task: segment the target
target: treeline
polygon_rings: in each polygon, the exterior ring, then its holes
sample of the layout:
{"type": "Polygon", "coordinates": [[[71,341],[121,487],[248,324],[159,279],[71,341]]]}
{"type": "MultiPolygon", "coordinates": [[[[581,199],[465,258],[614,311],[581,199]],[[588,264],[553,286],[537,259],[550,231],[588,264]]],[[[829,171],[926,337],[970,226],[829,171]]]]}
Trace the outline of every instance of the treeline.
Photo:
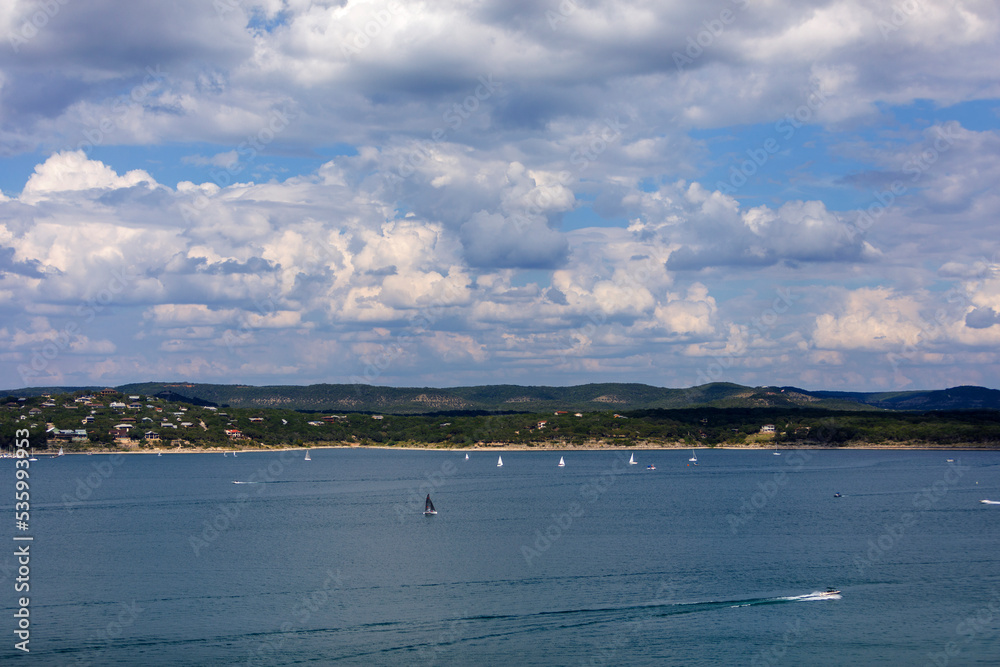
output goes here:
{"type": "Polygon", "coordinates": [[[59,429],[85,429],[89,443],[60,442],[68,450],[115,446],[112,430],[124,421],[132,422],[131,437],[143,447],[189,446],[194,447],[301,446],[312,443],[372,445],[422,445],[442,447],[465,447],[480,444],[538,445],[554,442],[577,447],[596,441],[627,447],[640,443],[708,446],[732,444],[844,446],[854,444],[970,445],[1000,448],[1000,412],[990,410],[922,413],[865,412],[793,408],[697,408],[580,412],[504,412],[448,410],[418,415],[399,415],[346,412],[335,415],[276,408],[211,408],[146,396],[135,409],[88,408],[74,403],[75,394],[20,400],[9,396],[0,407],[0,446],[11,450],[17,429],[29,429],[33,448],[44,449],[52,434],[46,432],[49,424],[59,429]],[[144,439],[146,432],[156,432],[161,441],[144,439]],[[763,426],[774,426],[774,433],[762,433],[763,426]]]}

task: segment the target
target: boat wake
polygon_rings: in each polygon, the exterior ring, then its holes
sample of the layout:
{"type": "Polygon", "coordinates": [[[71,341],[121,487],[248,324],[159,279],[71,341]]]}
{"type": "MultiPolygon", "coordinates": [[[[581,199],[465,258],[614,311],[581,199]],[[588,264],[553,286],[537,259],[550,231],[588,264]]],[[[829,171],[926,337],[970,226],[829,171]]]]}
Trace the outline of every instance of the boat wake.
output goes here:
{"type": "Polygon", "coordinates": [[[788,601],[806,601],[829,600],[838,600],[843,598],[839,592],[833,592],[829,591],[825,592],[815,591],[805,595],[781,598],[788,601]]]}
{"type": "Polygon", "coordinates": [[[1000,505],[1000,501],[997,501],[984,499],[980,501],[980,502],[984,504],[999,505],[1000,505]]]}
{"type": "Polygon", "coordinates": [[[814,591],[805,595],[762,598],[754,598],[738,600],[727,600],[679,603],[655,601],[642,606],[649,607],[657,607],[662,608],[662,613],[666,614],[679,613],[688,613],[715,608],[737,608],[761,605],[780,604],[792,602],[803,602],[825,600],[836,600],[843,599],[839,591],[814,591]],[[671,607],[677,608],[672,611],[666,609],[671,607]]]}

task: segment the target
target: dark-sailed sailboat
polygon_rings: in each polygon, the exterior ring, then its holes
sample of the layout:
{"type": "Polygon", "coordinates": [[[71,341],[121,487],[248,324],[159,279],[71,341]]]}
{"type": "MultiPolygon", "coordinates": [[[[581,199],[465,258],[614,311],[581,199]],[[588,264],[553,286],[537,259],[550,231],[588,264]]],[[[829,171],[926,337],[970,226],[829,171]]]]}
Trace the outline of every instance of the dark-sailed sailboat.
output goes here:
{"type": "Polygon", "coordinates": [[[431,500],[429,494],[426,496],[424,515],[436,515],[437,513],[431,500]]]}

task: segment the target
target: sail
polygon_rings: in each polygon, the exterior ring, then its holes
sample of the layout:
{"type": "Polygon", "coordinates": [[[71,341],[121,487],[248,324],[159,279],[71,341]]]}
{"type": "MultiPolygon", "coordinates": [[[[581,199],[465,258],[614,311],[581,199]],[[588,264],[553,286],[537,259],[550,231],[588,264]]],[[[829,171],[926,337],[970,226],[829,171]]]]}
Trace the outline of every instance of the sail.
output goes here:
{"type": "Polygon", "coordinates": [[[558,467],[565,467],[564,457],[560,457],[560,460],[558,464],[558,467]]]}
{"type": "Polygon", "coordinates": [[[502,457],[503,456],[498,456],[498,462],[497,467],[501,467],[503,466],[502,457]]]}
{"type": "Polygon", "coordinates": [[[426,498],[425,505],[425,513],[436,512],[433,504],[430,498],[429,493],[426,498]]]}
{"type": "Polygon", "coordinates": [[[309,453],[308,449],[305,454],[305,456],[304,460],[309,461],[311,461],[310,451],[309,453]]]}
{"type": "Polygon", "coordinates": [[[634,453],[633,453],[630,455],[629,464],[637,464],[637,463],[634,458],[634,453]]]}

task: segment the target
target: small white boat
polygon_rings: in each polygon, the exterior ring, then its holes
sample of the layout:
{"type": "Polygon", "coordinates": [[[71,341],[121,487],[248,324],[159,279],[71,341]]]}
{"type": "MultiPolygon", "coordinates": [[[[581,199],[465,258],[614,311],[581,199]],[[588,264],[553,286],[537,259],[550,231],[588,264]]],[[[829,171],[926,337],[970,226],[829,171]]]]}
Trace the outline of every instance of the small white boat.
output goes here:
{"type": "Polygon", "coordinates": [[[779,456],[782,454],[777,450],[777,446],[775,450],[773,453],[774,456],[779,456]]]}
{"type": "Polygon", "coordinates": [[[309,450],[307,450],[305,454],[305,456],[304,460],[307,461],[311,461],[311,458],[309,450]]]}
{"type": "Polygon", "coordinates": [[[467,452],[465,455],[465,460],[469,460],[469,455],[467,452]]]}
{"type": "Polygon", "coordinates": [[[558,465],[558,467],[565,467],[565,464],[564,459],[561,455],[558,465]]]}
{"type": "Polygon", "coordinates": [[[689,461],[692,462],[697,463],[697,457],[694,449],[692,449],[692,455],[690,459],[689,457],[689,461]]]}
{"type": "Polygon", "coordinates": [[[425,516],[432,515],[436,515],[437,513],[431,500],[429,494],[426,497],[424,514],[425,516]]]}
{"type": "Polygon", "coordinates": [[[161,457],[162,455],[161,451],[160,453],[157,454],[158,457],[161,457]]]}
{"type": "Polygon", "coordinates": [[[638,465],[638,463],[634,458],[634,454],[633,452],[630,456],[629,463],[631,465],[638,465]]]}
{"type": "Polygon", "coordinates": [[[503,456],[498,456],[498,460],[497,467],[501,467],[503,466],[502,457],[503,456]]]}
{"type": "Polygon", "coordinates": [[[57,457],[62,456],[64,456],[63,448],[61,446],[57,454],[56,455],[57,457]]]}

